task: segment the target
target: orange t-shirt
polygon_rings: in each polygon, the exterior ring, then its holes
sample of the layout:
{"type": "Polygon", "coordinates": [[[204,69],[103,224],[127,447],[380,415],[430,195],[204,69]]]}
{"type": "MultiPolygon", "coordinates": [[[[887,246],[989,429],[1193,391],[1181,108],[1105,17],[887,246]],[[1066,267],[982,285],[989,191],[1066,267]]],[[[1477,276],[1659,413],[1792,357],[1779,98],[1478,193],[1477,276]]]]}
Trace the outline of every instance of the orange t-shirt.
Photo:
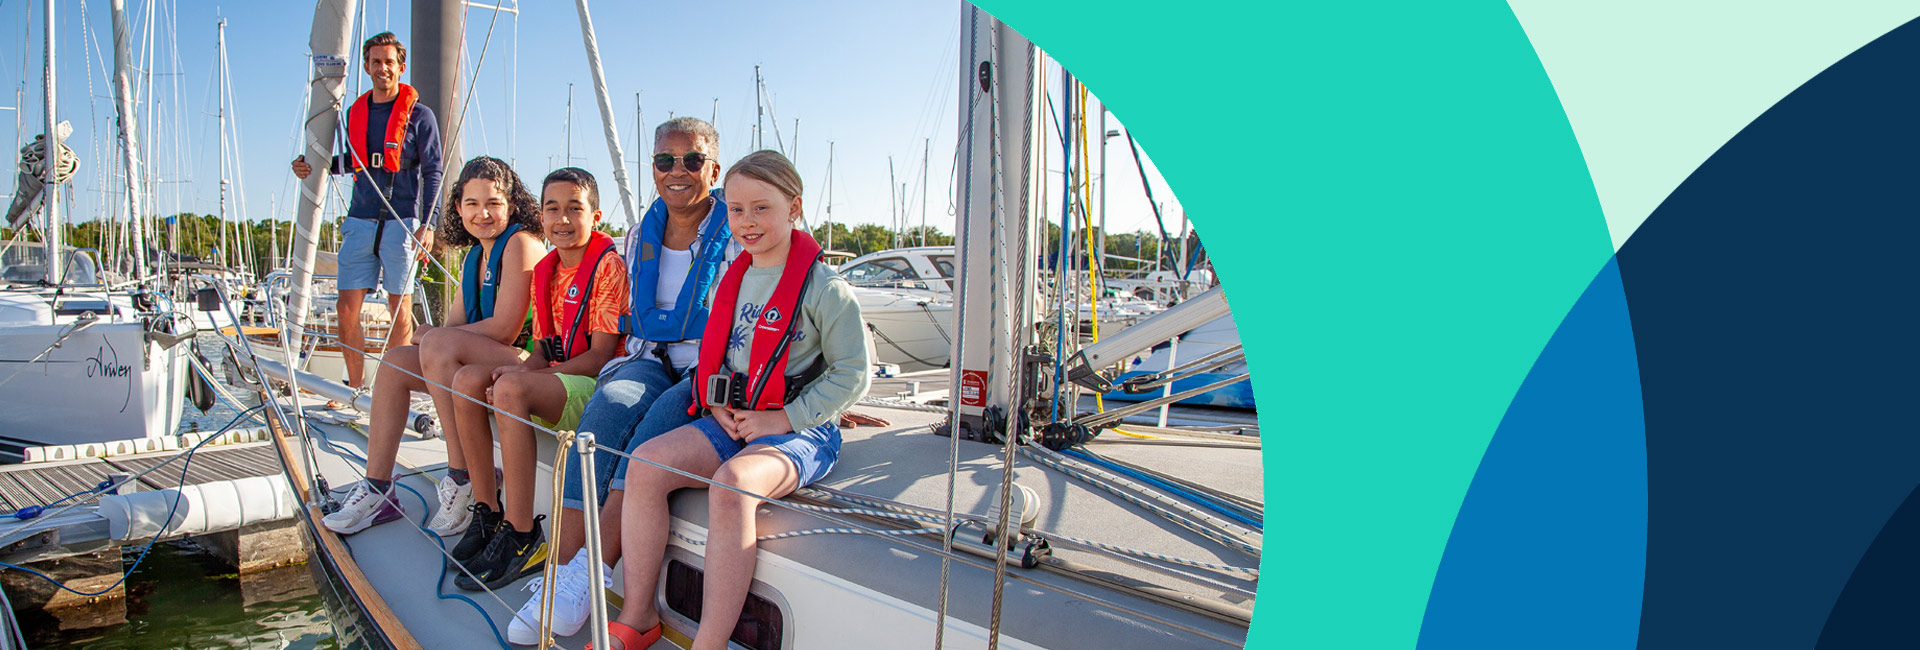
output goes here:
{"type": "MultiPolygon", "coordinates": [[[[621,333],[620,318],[629,312],[629,287],[625,264],[620,255],[616,252],[604,256],[596,270],[587,304],[587,313],[584,323],[588,333],[621,333]]],[[[557,267],[550,282],[548,296],[565,297],[567,288],[572,284],[577,271],[576,267],[557,267]]],[[[562,322],[562,301],[556,300],[542,307],[546,318],[540,320],[545,323],[562,322]]],[[[538,334],[542,336],[558,334],[553,332],[538,334]]]]}

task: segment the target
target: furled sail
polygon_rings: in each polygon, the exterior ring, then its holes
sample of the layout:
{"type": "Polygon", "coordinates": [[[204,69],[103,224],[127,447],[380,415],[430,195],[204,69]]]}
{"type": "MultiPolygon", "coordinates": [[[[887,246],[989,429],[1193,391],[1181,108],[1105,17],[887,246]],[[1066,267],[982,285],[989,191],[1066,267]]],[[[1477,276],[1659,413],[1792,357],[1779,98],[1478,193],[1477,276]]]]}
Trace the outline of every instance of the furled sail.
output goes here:
{"type": "Polygon", "coordinates": [[[312,61],[309,103],[304,124],[306,148],[303,155],[313,170],[301,183],[301,199],[298,207],[293,262],[292,294],[286,321],[294,329],[292,345],[298,349],[298,327],[304,323],[312,300],[311,285],[318,248],[320,210],[325,196],[335,136],[343,104],[344,86],[349,71],[351,17],[355,14],[357,0],[322,0],[317,5],[309,42],[312,61]]]}
{"type": "MultiPolygon", "coordinates": [[[[6,215],[6,224],[12,228],[19,228],[22,221],[30,217],[36,212],[44,185],[46,156],[45,135],[36,135],[33,141],[22,147],[15,195],[6,215]]],[[[78,168],[78,159],[72,149],[64,144],[73,131],[70,122],[60,121],[55,130],[55,136],[58,143],[58,167],[55,174],[55,182],[67,183],[78,168]]]]}

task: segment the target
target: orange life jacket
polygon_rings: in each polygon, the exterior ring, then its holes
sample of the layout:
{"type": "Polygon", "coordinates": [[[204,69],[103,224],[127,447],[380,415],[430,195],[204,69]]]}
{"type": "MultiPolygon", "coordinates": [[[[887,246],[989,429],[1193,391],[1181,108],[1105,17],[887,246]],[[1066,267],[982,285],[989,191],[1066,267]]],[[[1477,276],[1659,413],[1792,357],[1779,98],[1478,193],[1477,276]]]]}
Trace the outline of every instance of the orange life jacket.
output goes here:
{"type": "Polygon", "coordinates": [[[552,354],[547,355],[550,365],[572,358],[589,349],[590,335],[585,326],[586,304],[590,297],[597,270],[604,256],[614,254],[612,237],[598,231],[592,231],[586,250],[562,301],[558,322],[552,318],[552,293],[551,285],[560,261],[558,248],[550,252],[535,266],[532,286],[534,311],[534,338],[541,339],[559,336],[558,359],[552,354]]]}
{"type": "Polygon", "coordinates": [[[348,113],[348,137],[353,171],[358,172],[369,166],[382,168],[389,172],[398,172],[401,168],[401,151],[411,113],[418,100],[418,91],[409,84],[398,84],[398,94],[388,120],[383,150],[371,152],[362,151],[367,141],[367,124],[371,101],[371,91],[362,94],[354,103],[348,113]]]}

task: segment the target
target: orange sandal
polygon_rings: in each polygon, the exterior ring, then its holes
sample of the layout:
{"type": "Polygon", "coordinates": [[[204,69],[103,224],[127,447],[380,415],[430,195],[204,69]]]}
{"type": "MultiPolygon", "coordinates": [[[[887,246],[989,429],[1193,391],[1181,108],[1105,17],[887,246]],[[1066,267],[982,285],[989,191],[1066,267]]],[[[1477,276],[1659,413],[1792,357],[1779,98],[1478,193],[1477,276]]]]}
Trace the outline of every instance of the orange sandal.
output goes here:
{"type": "MultiPolygon", "coordinates": [[[[644,650],[652,646],[661,638],[663,629],[660,623],[644,632],[618,621],[610,621],[608,630],[610,638],[617,639],[624,650],[644,650]]],[[[593,650],[593,645],[589,643],[586,650],[593,650]]]]}

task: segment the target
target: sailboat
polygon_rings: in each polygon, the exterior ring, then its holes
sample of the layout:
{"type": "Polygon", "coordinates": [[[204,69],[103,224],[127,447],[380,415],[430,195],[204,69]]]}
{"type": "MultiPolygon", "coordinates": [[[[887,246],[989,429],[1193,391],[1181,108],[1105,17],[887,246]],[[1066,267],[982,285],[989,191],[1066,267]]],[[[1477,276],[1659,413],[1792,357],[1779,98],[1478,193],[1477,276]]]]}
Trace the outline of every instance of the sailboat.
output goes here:
{"type": "MultiPolygon", "coordinates": [[[[1043,396],[1077,389],[1053,379],[1068,359],[1044,364],[1036,331],[1039,279],[1030,254],[1038,229],[1035,170],[1023,156],[986,154],[1031,149],[1038,51],[1016,32],[971,6],[962,6],[961,139],[976,152],[960,190],[961,242],[955,252],[957,308],[951,348],[954,399],[942,408],[869,397],[860,408],[892,424],[848,429],[839,463],[825,481],[761,508],[759,563],[734,645],[751,650],[903,647],[1095,650],[1130,647],[1215,649],[1243,646],[1251,616],[1260,550],[1260,458],[1258,437],[1130,426],[1124,431],[1043,396]]],[[[271,427],[289,481],[305,505],[300,514],[342,647],[504,647],[503,631],[525,596],[525,579],[498,592],[458,593],[443,561],[446,544],[423,529],[433,483],[446,467],[440,442],[403,438],[397,463],[406,519],[342,538],[318,524],[332,494],[359,479],[367,439],[355,426],[308,417],[300,390],[334,398],[342,386],[250,356],[251,342],[234,342],[238,363],[259,372],[256,390],[274,411],[271,427]],[[296,396],[282,396],[275,383],[284,381],[296,396]]],[[[657,600],[668,633],[654,648],[685,647],[698,625],[707,515],[705,495],[683,490],[672,501],[671,538],[657,600]]],[[[306,150],[330,151],[351,47],[349,20],[356,0],[324,0],[316,11],[306,150]]],[[[585,0],[577,5],[623,202],[632,214],[585,0]]],[[[548,486],[565,453],[589,453],[592,442],[538,436],[537,485],[548,486]]],[[[306,314],[315,249],[305,236],[296,250],[288,309],[306,314]]],[[[542,640],[559,647],[606,646],[605,619],[619,603],[596,591],[596,618],[573,637],[542,640]]],[[[1224,301],[1210,298],[1168,313],[1204,321],[1224,312],[1224,301]]],[[[283,317],[278,347],[297,350],[308,334],[283,317]]],[[[318,205],[302,204],[299,228],[314,229],[318,205]]],[[[316,174],[306,179],[307,196],[320,196],[328,179],[316,174]]],[[[539,489],[534,511],[554,515],[549,491],[539,489]]],[[[586,537],[594,550],[596,517],[588,517],[586,537]]],[[[1193,324],[1136,325],[1182,332],[1193,324]]],[[[1075,371],[1102,377],[1100,366],[1075,371]]]]}
{"type": "MultiPolygon", "coordinates": [[[[162,437],[174,434],[181,419],[194,326],[185,308],[164,294],[164,284],[142,255],[134,255],[133,279],[111,285],[104,283],[98,251],[73,249],[63,242],[65,224],[60,198],[79,160],[63,143],[71,128],[58,119],[54,57],[57,3],[46,3],[45,11],[44,131],[24,153],[22,176],[39,182],[20,182],[9,215],[15,228],[0,270],[0,433],[0,461],[20,460],[24,448],[162,437]],[[41,234],[40,243],[21,241],[29,230],[41,234]]],[[[136,249],[144,249],[140,214],[143,194],[138,169],[126,21],[121,3],[114,3],[115,58],[114,81],[122,160],[126,168],[125,203],[136,249]]]]}

